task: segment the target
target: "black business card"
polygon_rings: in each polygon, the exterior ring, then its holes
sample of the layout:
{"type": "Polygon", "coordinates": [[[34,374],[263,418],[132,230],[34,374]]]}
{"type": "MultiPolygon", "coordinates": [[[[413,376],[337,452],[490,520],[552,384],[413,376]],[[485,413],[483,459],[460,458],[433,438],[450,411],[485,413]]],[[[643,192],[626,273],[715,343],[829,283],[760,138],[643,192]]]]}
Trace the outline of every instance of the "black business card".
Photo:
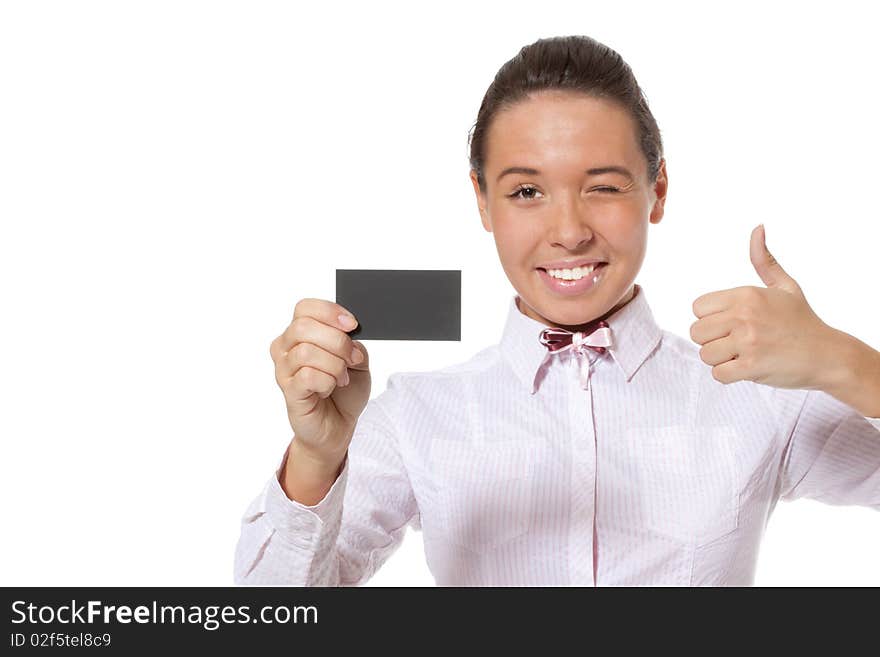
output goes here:
{"type": "Polygon", "coordinates": [[[336,302],[351,312],[358,319],[359,325],[348,334],[353,338],[360,340],[414,340],[461,341],[461,270],[386,270],[336,269],[336,302]]]}

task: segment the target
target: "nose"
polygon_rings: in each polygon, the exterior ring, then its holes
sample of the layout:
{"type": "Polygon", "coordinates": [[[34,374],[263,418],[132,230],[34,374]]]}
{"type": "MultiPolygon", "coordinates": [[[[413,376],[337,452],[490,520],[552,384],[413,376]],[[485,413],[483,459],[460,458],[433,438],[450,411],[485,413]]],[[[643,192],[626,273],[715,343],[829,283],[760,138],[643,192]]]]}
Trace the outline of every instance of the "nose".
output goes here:
{"type": "Polygon", "coordinates": [[[554,214],[550,220],[549,235],[552,244],[557,244],[571,251],[575,251],[592,239],[593,231],[591,223],[588,217],[586,208],[582,205],[577,197],[560,203],[550,211],[554,214]]]}

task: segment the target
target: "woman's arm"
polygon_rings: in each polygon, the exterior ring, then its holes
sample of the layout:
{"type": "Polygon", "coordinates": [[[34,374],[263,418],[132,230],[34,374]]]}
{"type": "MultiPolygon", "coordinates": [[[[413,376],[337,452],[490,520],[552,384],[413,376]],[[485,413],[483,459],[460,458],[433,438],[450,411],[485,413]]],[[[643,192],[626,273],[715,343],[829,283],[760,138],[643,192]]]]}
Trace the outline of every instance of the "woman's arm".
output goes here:
{"type": "Polygon", "coordinates": [[[880,510],[880,419],[866,419],[850,406],[820,390],[808,390],[805,395],[800,411],[790,417],[789,424],[781,435],[787,437],[781,464],[777,497],[785,501],[806,498],[833,505],[851,505],[864,506],[880,510]]]}
{"type": "Polygon", "coordinates": [[[318,586],[352,586],[364,584],[399,546],[409,525],[418,526],[418,508],[399,446],[396,428],[383,405],[399,392],[393,375],[389,378],[388,389],[375,399],[369,401],[359,419],[341,471],[324,497],[311,506],[289,499],[280,482],[285,459],[241,519],[241,534],[235,551],[234,582],[239,584],[318,586]]]}
{"type": "Polygon", "coordinates": [[[816,369],[817,383],[816,388],[825,392],[854,409],[862,415],[871,418],[880,418],[880,352],[853,336],[835,329],[827,347],[825,366],[816,369]]]}

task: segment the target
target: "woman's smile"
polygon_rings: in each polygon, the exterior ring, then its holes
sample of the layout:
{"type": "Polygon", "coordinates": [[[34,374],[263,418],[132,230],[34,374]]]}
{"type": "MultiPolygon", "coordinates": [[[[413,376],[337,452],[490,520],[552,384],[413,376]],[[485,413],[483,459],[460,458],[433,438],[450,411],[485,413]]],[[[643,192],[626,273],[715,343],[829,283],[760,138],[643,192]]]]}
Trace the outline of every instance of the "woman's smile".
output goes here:
{"type": "Polygon", "coordinates": [[[571,270],[547,270],[539,267],[536,271],[546,288],[552,293],[564,296],[577,296],[592,291],[603,279],[608,263],[602,263],[588,269],[586,274],[577,278],[579,274],[575,273],[575,278],[565,279],[565,275],[570,275],[571,270]]]}

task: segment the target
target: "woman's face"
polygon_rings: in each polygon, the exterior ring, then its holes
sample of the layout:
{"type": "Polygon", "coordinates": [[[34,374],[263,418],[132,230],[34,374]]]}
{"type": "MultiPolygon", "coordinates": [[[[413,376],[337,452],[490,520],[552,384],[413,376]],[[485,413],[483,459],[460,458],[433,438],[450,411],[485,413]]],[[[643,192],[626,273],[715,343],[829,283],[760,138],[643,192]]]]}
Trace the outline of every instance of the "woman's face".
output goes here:
{"type": "Polygon", "coordinates": [[[609,101],[569,92],[544,91],[496,115],[488,130],[485,167],[486,195],[481,194],[474,171],[471,175],[485,229],[493,234],[503,269],[520,298],[519,307],[524,314],[547,325],[576,331],[593,321],[609,316],[632,299],[635,280],[646,254],[648,224],[661,221],[667,186],[665,159],[655,185],[647,180],[647,162],[638,145],[635,124],[626,111],[609,101]],[[608,263],[580,282],[598,276],[596,284],[570,295],[550,287],[549,275],[538,269],[549,263],[576,261],[591,258],[608,263]],[[630,173],[588,171],[612,166],[624,169],[630,173]],[[510,167],[530,168],[534,172],[503,173],[510,167]]]}

